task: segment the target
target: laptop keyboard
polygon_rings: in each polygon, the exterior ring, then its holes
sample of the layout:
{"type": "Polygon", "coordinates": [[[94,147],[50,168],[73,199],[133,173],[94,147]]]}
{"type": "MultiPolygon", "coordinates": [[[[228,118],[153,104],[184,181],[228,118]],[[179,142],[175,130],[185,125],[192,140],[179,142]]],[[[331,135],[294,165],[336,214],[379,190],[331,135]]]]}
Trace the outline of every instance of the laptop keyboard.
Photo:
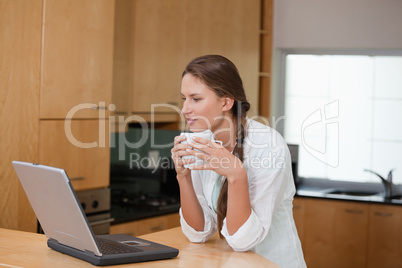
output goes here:
{"type": "Polygon", "coordinates": [[[98,244],[100,248],[101,253],[107,255],[116,254],[120,254],[137,252],[141,252],[142,250],[138,248],[124,245],[117,242],[111,240],[98,237],[96,237],[97,239],[98,244]]]}

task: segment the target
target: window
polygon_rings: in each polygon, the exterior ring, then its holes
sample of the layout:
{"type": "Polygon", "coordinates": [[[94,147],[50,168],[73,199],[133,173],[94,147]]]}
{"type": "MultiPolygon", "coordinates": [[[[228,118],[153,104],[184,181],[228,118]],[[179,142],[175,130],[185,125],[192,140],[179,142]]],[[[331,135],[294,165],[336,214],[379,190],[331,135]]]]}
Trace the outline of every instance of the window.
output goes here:
{"type": "Polygon", "coordinates": [[[285,117],[283,129],[284,138],[288,143],[299,144],[299,176],[309,178],[326,178],[336,180],[363,182],[379,182],[378,178],[363,170],[368,169],[375,171],[386,178],[389,171],[393,169],[393,183],[402,184],[402,56],[344,55],[317,55],[311,54],[286,54],[285,59],[284,96],[284,112],[285,117]]]}

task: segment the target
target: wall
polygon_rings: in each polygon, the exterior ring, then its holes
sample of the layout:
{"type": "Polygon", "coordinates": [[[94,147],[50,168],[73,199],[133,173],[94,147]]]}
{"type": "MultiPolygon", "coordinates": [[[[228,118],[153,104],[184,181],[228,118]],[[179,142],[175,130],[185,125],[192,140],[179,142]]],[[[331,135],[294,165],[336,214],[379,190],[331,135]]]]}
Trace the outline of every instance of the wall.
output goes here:
{"type": "Polygon", "coordinates": [[[332,0],[275,0],[274,5],[273,48],[334,48],[381,49],[402,49],[402,1],[398,0],[340,0],[336,1],[332,0]]]}
{"type": "MultiPolygon", "coordinates": [[[[278,119],[283,113],[283,84],[284,65],[283,50],[305,50],[313,49],[342,51],[343,50],[398,50],[402,54],[402,1],[398,0],[337,0],[274,0],[273,31],[273,49],[271,93],[271,114],[270,123],[278,119]]],[[[283,124],[271,123],[279,132],[283,134],[283,124]]]]}

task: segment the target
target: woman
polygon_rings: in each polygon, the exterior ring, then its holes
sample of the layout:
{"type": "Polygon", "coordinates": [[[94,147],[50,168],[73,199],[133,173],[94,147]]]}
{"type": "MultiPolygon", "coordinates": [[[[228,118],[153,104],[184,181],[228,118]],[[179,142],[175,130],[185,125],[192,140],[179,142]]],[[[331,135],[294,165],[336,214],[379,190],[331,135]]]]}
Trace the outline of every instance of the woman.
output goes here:
{"type": "Polygon", "coordinates": [[[205,242],[218,230],[221,237],[225,238],[230,246],[237,251],[252,250],[283,267],[306,267],[292,214],[292,202],[295,190],[291,169],[290,153],[284,140],[277,132],[270,128],[246,117],[250,105],[247,101],[240,76],[234,64],[226,58],[216,55],[207,55],[192,60],[187,66],[182,77],[181,94],[184,101],[182,111],[192,132],[210,130],[214,133],[216,140],[222,141],[222,145],[200,138],[194,138],[194,142],[182,143],[187,137],[179,136],[175,138],[174,146],[171,151],[180,188],[181,206],[180,213],[182,230],[191,242],[205,242]],[[183,167],[196,161],[181,158],[187,155],[193,155],[204,160],[205,165],[198,165],[187,168],[183,167]]]}

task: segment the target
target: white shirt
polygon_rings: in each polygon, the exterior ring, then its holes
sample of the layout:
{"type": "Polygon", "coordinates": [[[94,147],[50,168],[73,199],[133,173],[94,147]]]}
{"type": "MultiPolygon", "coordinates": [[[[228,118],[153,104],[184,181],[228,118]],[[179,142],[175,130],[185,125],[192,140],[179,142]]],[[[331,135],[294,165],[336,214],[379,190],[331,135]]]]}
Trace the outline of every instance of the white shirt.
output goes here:
{"type": "MultiPolygon", "coordinates": [[[[292,204],[295,188],[292,174],[290,154],[286,143],[280,135],[274,130],[253,120],[247,119],[247,134],[244,144],[244,164],[248,177],[249,193],[252,210],[249,218],[233,235],[229,235],[225,218],[221,232],[230,246],[236,251],[243,251],[252,250],[283,267],[306,267],[299,238],[297,232],[293,217],[292,204]]],[[[195,192],[203,210],[205,220],[204,231],[197,231],[187,224],[180,209],[181,225],[183,232],[191,242],[201,243],[206,241],[217,231],[217,216],[214,210],[216,199],[212,193],[217,179],[220,179],[220,175],[211,170],[191,171],[195,192]]]]}

